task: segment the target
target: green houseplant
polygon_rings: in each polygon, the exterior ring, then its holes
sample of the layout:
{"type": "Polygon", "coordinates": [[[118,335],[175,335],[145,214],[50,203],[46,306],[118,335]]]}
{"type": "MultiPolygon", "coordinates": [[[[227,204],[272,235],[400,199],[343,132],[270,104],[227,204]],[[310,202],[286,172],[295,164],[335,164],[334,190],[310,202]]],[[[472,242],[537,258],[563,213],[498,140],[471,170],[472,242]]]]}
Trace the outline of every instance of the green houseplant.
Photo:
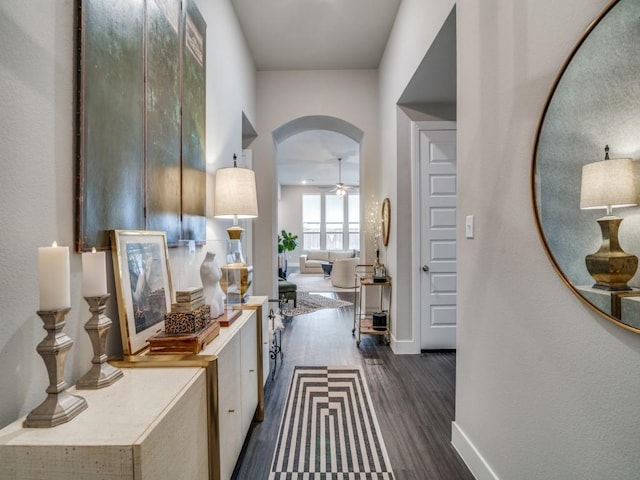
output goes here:
{"type": "Polygon", "coordinates": [[[295,250],[298,245],[298,236],[286,231],[283,229],[278,237],[279,271],[279,277],[286,279],[287,275],[287,265],[288,261],[287,256],[287,252],[295,250]]]}
{"type": "Polygon", "coordinates": [[[280,235],[278,235],[278,253],[280,254],[295,250],[298,244],[298,236],[284,230],[282,230],[280,235]]]}

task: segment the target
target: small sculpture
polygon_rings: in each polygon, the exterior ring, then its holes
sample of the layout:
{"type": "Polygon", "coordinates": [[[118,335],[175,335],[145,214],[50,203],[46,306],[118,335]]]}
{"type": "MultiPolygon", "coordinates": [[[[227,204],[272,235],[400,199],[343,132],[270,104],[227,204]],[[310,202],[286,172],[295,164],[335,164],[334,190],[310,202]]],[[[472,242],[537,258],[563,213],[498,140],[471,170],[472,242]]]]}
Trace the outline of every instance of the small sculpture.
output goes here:
{"type": "Polygon", "coordinates": [[[222,272],[220,267],[215,259],[215,254],[208,251],[200,267],[200,273],[204,294],[206,304],[210,305],[211,309],[211,318],[216,318],[224,313],[224,304],[225,296],[219,282],[222,277],[222,272]]]}

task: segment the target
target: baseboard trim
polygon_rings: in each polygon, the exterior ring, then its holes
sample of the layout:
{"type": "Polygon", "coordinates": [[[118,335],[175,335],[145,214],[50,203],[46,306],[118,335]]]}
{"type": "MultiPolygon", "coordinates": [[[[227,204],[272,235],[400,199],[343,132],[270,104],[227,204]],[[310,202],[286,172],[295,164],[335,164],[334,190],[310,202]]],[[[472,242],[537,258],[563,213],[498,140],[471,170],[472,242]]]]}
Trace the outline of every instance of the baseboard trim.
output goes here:
{"type": "Polygon", "coordinates": [[[395,355],[403,355],[420,354],[420,349],[416,350],[415,342],[411,341],[397,341],[393,335],[391,337],[391,348],[395,355]]]}
{"type": "Polygon", "coordinates": [[[454,421],[452,424],[452,439],[451,443],[477,480],[499,480],[499,478],[492,469],[459,426],[454,421]]]}

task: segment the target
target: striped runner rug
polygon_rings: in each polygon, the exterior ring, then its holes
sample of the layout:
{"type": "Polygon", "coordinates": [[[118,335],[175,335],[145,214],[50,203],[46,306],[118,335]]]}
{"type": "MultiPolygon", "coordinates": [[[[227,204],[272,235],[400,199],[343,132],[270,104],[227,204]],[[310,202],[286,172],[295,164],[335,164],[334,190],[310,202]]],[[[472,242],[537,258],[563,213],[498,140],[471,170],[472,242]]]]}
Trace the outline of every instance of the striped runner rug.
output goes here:
{"type": "Polygon", "coordinates": [[[295,367],[281,424],[269,480],[393,480],[393,474],[361,368],[354,366],[337,366],[333,367],[295,367]]]}

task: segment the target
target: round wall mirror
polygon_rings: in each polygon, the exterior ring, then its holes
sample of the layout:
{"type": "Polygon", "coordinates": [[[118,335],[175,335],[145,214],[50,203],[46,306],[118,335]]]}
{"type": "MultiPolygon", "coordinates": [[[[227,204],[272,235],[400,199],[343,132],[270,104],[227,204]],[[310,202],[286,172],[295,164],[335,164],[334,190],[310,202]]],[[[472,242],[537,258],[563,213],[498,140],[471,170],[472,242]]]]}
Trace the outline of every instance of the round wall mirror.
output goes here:
{"type": "Polygon", "coordinates": [[[390,202],[389,198],[384,198],[381,209],[382,233],[383,244],[386,248],[389,242],[390,224],[390,202]]]}
{"type": "Polygon", "coordinates": [[[640,249],[640,187],[638,171],[640,155],[640,0],[618,0],[610,3],[592,24],[571,53],[557,77],[546,104],[538,129],[533,159],[532,186],[535,213],[540,233],[552,263],[570,289],[590,306],[610,320],[629,330],[640,333],[640,275],[637,266],[640,249]]]}

